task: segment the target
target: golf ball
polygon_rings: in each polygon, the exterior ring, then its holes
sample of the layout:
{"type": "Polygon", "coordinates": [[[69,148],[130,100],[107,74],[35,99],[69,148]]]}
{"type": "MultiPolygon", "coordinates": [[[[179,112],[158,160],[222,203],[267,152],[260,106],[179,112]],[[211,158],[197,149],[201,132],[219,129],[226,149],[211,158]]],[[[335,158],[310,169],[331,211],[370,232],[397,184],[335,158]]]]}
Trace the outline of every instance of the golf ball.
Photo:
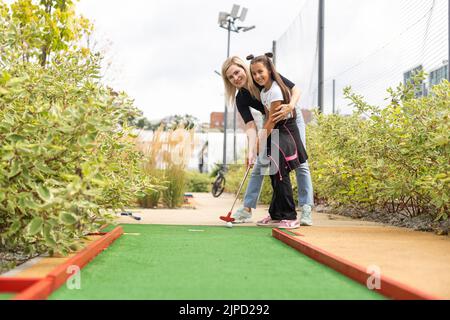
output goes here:
{"type": "Polygon", "coordinates": [[[232,228],[233,226],[234,225],[230,222],[227,222],[226,225],[227,228],[232,228]]]}

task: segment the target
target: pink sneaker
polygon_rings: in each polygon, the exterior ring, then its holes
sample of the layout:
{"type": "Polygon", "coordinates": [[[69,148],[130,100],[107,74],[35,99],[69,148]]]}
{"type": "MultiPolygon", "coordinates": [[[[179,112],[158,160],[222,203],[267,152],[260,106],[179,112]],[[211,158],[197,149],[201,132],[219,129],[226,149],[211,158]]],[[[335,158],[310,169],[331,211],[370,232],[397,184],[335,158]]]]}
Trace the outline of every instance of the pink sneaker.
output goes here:
{"type": "Polygon", "coordinates": [[[282,220],[278,226],[278,228],[283,229],[295,229],[300,227],[300,224],[298,220],[282,220]]]}
{"type": "Polygon", "coordinates": [[[277,226],[281,223],[280,222],[279,220],[272,220],[270,216],[270,215],[265,218],[257,222],[258,227],[259,226],[270,227],[279,227],[277,226]]]}

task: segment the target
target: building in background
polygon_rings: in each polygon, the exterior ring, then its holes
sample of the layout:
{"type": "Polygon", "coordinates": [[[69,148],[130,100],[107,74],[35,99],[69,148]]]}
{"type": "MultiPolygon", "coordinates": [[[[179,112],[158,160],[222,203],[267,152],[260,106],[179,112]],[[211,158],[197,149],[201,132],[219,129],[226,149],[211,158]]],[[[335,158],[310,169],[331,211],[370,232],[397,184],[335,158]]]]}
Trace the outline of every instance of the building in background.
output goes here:
{"type": "Polygon", "coordinates": [[[415,86],[415,94],[416,98],[427,96],[431,90],[433,86],[441,83],[444,79],[448,79],[448,66],[447,61],[444,61],[442,65],[438,67],[433,68],[430,70],[424,70],[423,65],[417,66],[409,70],[403,74],[403,84],[405,85],[412,82],[412,77],[416,74],[420,72],[425,72],[429,76],[419,83],[414,84],[415,86]]]}
{"type": "MultiPolygon", "coordinates": [[[[223,133],[224,125],[224,112],[212,112],[210,115],[210,129],[217,129],[222,131],[223,133]]],[[[245,124],[242,118],[238,112],[236,119],[236,130],[240,132],[244,132],[245,130],[245,124]]],[[[233,130],[233,123],[234,117],[233,112],[228,112],[227,119],[227,130],[233,130]]]]}

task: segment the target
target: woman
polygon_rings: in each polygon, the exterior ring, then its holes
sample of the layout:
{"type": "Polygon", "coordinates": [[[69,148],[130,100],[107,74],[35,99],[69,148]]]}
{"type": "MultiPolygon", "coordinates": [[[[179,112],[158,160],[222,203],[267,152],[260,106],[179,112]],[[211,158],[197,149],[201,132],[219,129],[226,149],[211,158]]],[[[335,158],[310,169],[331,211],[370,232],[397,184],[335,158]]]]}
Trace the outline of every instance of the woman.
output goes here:
{"type": "MultiPolygon", "coordinates": [[[[260,92],[263,88],[256,85],[253,80],[249,69],[245,62],[238,57],[235,56],[228,59],[223,63],[222,70],[222,76],[224,83],[226,100],[229,105],[236,103],[237,108],[245,123],[250,148],[249,152],[248,161],[249,165],[255,165],[244,198],[244,206],[236,211],[233,216],[238,223],[248,222],[252,215],[252,210],[256,208],[264,177],[261,173],[261,164],[256,152],[257,127],[250,110],[252,108],[260,112],[265,116],[266,112],[260,100],[260,92]]],[[[307,162],[296,169],[296,174],[298,189],[298,196],[299,204],[302,209],[300,224],[306,226],[312,226],[312,221],[311,212],[313,205],[313,190],[309,167],[307,162]]],[[[274,121],[275,123],[283,119],[290,113],[296,110],[297,116],[296,121],[303,144],[306,149],[306,133],[304,120],[300,108],[296,106],[300,97],[300,93],[293,83],[280,75],[281,78],[285,84],[291,91],[291,100],[289,104],[284,104],[277,107],[277,111],[274,115],[274,121]]]]}

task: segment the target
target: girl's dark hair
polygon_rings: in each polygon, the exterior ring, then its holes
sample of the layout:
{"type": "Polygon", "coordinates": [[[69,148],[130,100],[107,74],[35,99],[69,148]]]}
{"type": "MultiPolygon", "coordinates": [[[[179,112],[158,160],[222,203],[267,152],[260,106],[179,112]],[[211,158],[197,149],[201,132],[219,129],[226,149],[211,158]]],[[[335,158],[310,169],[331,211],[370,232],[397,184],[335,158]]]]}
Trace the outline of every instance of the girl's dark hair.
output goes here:
{"type": "Polygon", "coordinates": [[[283,103],[288,104],[290,103],[291,98],[291,94],[290,90],[284,83],[280,76],[276,70],[275,66],[270,58],[274,58],[272,53],[267,53],[264,55],[260,55],[262,56],[255,57],[252,55],[247,56],[247,60],[251,60],[250,65],[253,65],[257,63],[261,63],[267,68],[271,75],[272,80],[276,82],[279,86],[281,89],[283,95],[283,99],[284,99],[283,103]]]}

